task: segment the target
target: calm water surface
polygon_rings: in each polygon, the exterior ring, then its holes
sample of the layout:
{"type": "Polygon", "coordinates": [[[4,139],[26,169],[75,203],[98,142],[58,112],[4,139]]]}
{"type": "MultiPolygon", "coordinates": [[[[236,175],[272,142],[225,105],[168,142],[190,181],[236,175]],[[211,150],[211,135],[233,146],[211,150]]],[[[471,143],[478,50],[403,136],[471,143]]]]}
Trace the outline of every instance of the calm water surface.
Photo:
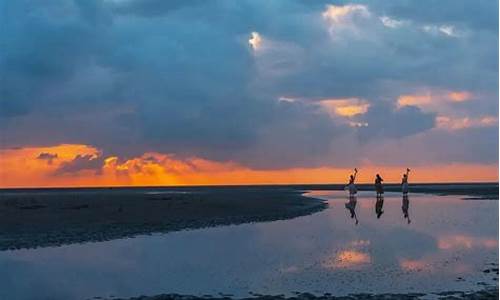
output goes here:
{"type": "Polygon", "coordinates": [[[361,292],[376,293],[436,292],[454,290],[480,290],[484,284],[497,285],[496,276],[482,272],[498,262],[498,201],[484,200],[461,200],[456,196],[410,195],[408,209],[410,223],[403,213],[403,200],[399,194],[386,194],[382,208],[379,201],[378,211],[381,215],[377,218],[375,196],[369,192],[359,194],[355,207],[355,218],[351,218],[352,203],[346,207],[347,199],[344,192],[316,191],[311,196],[328,199],[329,208],[319,213],[290,220],[240,225],[153,235],[105,242],[81,244],[58,247],[0,252],[0,299],[86,299],[94,297],[126,297],[172,293],[199,295],[224,293],[239,297],[249,296],[249,292],[264,294],[290,294],[295,291],[322,294],[326,292],[338,295],[361,292]]]}

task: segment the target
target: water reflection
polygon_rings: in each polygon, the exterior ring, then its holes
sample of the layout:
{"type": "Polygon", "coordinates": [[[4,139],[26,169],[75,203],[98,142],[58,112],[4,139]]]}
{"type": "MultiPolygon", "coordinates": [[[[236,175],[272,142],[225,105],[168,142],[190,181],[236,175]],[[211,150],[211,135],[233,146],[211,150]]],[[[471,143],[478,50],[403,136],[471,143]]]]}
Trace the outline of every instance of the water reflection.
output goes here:
{"type": "Polygon", "coordinates": [[[407,221],[408,224],[412,223],[411,222],[409,214],[409,198],[408,194],[403,194],[402,202],[402,206],[403,216],[407,221]]]}
{"type": "MultiPolygon", "coordinates": [[[[482,272],[489,263],[498,263],[498,201],[464,201],[452,196],[441,197],[426,195],[412,195],[411,215],[414,219],[410,227],[401,221],[402,200],[400,194],[384,193],[383,219],[378,220],[374,215],[373,192],[362,192],[346,203],[345,192],[315,192],[314,197],[326,198],[330,205],[328,209],[315,214],[290,220],[219,227],[87,244],[50,248],[0,252],[0,299],[87,299],[96,296],[111,298],[111,295],[123,298],[164,293],[175,293],[196,295],[229,293],[238,298],[247,298],[250,291],[262,294],[287,294],[296,291],[320,294],[327,292],[340,296],[352,293],[377,293],[436,292],[448,290],[472,290],[482,288],[476,284],[482,281],[495,284],[490,275],[482,272]],[[358,218],[363,221],[357,226],[352,226],[358,218]],[[457,282],[457,276],[466,279],[457,282]]],[[[403,197],[403,214],[409,210],[409,200],[403,197]]]]}
{"type": "Polygon", "coordinates": [[[356,214],[357,196],[351,196],[350,195],[349,200],[346,204],[345,202],[345,207],[350,213],[351,218],[355,219],[355,225],[358,225],[359,222],[356,214]]]}
{"type": "Polygon", "coordinates": [[[384,200],[384,196],[382,195],[378,196],[377,197],[375,207],[375,211],[377,218],[380,218],[383,213],[384,213],[383,208],[384,200]]]}

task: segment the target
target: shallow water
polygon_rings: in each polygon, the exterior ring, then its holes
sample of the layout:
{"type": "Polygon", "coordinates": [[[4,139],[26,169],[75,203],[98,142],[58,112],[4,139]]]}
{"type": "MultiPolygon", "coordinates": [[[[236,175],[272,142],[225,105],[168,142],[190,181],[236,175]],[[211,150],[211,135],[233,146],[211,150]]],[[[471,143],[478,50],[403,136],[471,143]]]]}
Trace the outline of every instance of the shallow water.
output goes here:
{"type": "Polygon", "coordinates": [[[146,236],[111,241],[26,250],[0,251],[0,299],[87,299],[95,296],[108,297],[126,297],[172,293],[200,295],[225,293],[238,297],[249,296],[249,292],[264,294],[290,294],[295,291],[321,294],[329,292],[335,295],[345,295],[351,293],[382,293],[435,292],[455,290],[478,290],[485,284],[497,285],[495,272],[486,274],[483,270],[497,266],[498,260],[498,201],[486,200],[461,200],[456,196],[409,195],[409,222],[403,217],[402,200],[399,194],[386,193],[380,218],[375,213],[375,198],[371,192],[359,193],[355,210],[358,225],[346,207],[345,192],[315,191],[310,196],[328,199],[329,208],[319,213],[290,220],[229,226],[146,236]]]}

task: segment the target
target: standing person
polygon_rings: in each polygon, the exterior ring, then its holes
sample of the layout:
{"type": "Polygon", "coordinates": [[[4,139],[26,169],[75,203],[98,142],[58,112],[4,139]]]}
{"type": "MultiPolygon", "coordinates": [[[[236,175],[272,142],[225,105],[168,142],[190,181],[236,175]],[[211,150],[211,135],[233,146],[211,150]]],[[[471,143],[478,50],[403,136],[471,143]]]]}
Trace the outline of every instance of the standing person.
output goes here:
{"type": "Polygon", "coordinates": [[[405,174],[403,174],[402,183],[402,192],[404,196],[406,195],[407,197],[408,193],[408,177],[410,170],[408,167],[405,174]]]}
{"type": "Polygon", "coordinates": [[[356,176],[358,171],[356,167],[354,170],[354,174],[350,175],[350,177],[349,182],[347,187],[349,191],[349,195],[350,197],[354,197],[357,192],[357,187],[356,189],[355,182],[356,176]]]}
{"type": "Polygon", "coordinates": [[[377,197],[377,198],[382,197],[383,192],[384,194],[382,182],[383,180],[379,174],[376,174],[375,182],[375,186],[377,197]]]}

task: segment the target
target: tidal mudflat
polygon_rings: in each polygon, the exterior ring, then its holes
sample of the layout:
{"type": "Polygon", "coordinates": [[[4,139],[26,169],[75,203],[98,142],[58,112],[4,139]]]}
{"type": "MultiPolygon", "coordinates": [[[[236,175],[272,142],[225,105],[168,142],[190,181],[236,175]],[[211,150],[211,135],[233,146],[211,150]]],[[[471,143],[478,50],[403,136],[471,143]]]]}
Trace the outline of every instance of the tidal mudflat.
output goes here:
{"type": "MultiPolygon", "coordinates": [[[[238,298],[287,298],[310,299],[319,298],[330,299],[356,294],[355,298],[363,299],[438,298],[453,297],[486,299],[497,296],[498,278],[498,200],[464,200],[458,195],[440,196],[425,194],[411,194],[406,205],[398,193],[386,193],[382,207],[371,191],[360,191],[354,209],[354,218],[343,191],[312,191],[305,196],[324,199],[327,205],[314,214],[305,214],[289,219],[214,227],[138,236],[107,241],[30,249],[0,251],[1,299],[91,299],[95,297],[125,299],[147,295],[143,299],[238,298]]],[[[316,206],[319,200],[310,199],[316,206]]]]}
{"type": "Polygon", "coordinates": [[[114,188],[82,189],[0,190],[0,250],[43,247],[77,243],[102,241],[158,232],[167,232],[224,225],[285,219],[309,214],[326,208],[326,204],[319,200],[312,200],[303,196],[301,191],[284,187],[277,188],[232,187],[234,188],[114,188]]]}

